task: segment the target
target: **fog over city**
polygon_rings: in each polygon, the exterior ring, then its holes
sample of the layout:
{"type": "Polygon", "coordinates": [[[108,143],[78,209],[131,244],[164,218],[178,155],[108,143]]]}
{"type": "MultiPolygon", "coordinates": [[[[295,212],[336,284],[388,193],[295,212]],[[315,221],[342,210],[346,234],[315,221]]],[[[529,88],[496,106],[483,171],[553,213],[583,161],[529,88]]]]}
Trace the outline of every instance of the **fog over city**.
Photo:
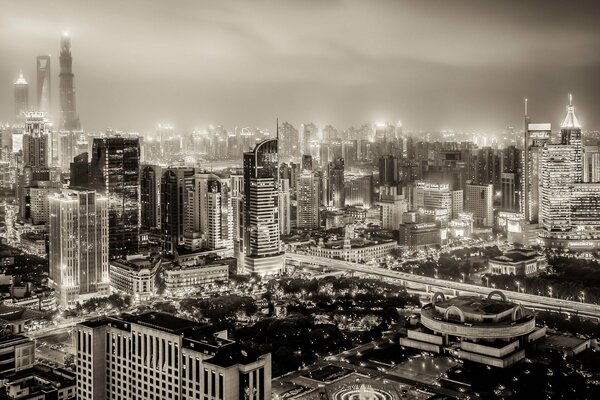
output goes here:
{"type": "Polygon", "coordinates": [[[343,129],[370,121],[403,121],[408,130],[497,130],[520,123],[523,97],[529,97],[531,109],[539,119],[559,123],[555,116],[563,112],[567,92],[575,93],[584,129],[598,129],[600,118],[594,107],[600,99],[600,45],[600,26],[597,22],[598,4],[594,1],[492,1],[215,1],[59,1],[2,0],[0,10],[0,94],[0,120],[10,119],[11,88],[20,69],[33,84],[37,54],[51,54],[56,72],[58,51],[57,32],[68,31],[72,36],[73,65],[79,113],[85,130],[103,130],[107,127],[144,132],[153,131],[157,121],[170,122],[182,131],[213,124],[274,128],[276,117],[295,122],[314,121],[319,127],[330,123],[343,129]]]}

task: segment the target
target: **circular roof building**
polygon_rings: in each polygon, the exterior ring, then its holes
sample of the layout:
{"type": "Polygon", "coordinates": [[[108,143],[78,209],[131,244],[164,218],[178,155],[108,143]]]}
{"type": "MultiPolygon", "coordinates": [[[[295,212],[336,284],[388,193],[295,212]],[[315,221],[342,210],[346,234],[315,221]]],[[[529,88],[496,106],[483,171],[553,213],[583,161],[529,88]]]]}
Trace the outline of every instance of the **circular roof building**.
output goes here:
{"type": "Polygon", "coordinates": [[[508,301],[501,291],[492,291],[487,297],[471,296],[459,296],[452,298],[447,298],[440,292],[433,294],[432,302],[422,307],[420,321],[414,326],[408,328],[406,337],[400,339],[400,344],[409,347],[413,347],[428,351],[451,354],[457,357],[494,366],[505,367],[524,358],[524,345],[545,335],[545,328],[536,328],[534,314],[529,310],[516,303],[508,301]]]}

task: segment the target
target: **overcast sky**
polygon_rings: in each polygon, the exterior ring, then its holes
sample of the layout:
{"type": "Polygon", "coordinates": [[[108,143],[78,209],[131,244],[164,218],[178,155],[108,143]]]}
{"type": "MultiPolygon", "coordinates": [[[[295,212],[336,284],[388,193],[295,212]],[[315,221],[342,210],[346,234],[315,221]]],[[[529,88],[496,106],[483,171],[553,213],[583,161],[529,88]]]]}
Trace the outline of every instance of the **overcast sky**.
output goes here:
{"type": "Polygon", "coordinates": [[[183,131],[213,123],[230,127],[247,125],[274,128],[276,117],[296,124],[313,121],[321,127],[329,122],[341,128],[379,120],[402,121],[409,130],[467,129],[499,130],[522,121],[522,98],[529,97],[531,119],[561,123],[569,91],[573,93],[578,116],[585,129],[600,128],[600,10],[595,1],[480,1],[433,0],[397,1],[260,1],[141,0],[65,1],[0,0],[0,121],[13,119],[13,84],[21,68],[30,84],[30,102],[35,100],[35,56],[42,54],[52,54],[54,105],[58,104],[58,56],[61,31],[71,34],[78,111],[85,130],[102,130],[107,127],[148,133],[159,122],[170,122],[183,131]]]}

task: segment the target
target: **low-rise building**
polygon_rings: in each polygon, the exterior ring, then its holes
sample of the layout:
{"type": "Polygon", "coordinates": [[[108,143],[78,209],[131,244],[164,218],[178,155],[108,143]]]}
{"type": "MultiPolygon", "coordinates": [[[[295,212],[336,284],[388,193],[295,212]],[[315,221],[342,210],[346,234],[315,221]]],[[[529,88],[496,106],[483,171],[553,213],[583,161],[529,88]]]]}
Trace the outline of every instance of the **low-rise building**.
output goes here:
{"type": "Polygon", "coordinates": [[[47,257],[46,246],[46,241],[45,234],[32,232],[28,232],[21,235],[21,248],[24,252],[42,257],[47,257]]]}
{"type": "Polygon", "coordinates": [[[436,223],[430,222],[428,223],[406,223],[400,226],[398,243],[400,247],[412,249],[417,249],[429,246],[437,246],[441,245],[442,239],[442,230],[436,223]]]}
{"type": "Polygon", "coordinates": [[[297,251],[304,254],[353,262],[361,262],[381,259],[388,255],[397,247],[397,243],[393,240],[370,240],[363,238],[356,238],[352,239],[348,238],[337,240],[330,240],[326,242],[321,238],[316,245],[313,241],[308,245],[298,247],[297,251]]]}
{"type": "Polygon", "coordinates": [[[441,354],[450,354],[458,358],[496,367],[505,368],[525,358],[525,345],[546,336],[546,328],[536,327],[534,314],[520,305],[507,301],[503,293],[499,291],[493,291],[485,298],[474,296],[459,296],[448,299],[440,292],[434,294],[431,303],[425,305],[421,310],[420,320],[414,325],[408,327],[406,335],[400,338],[400,345],[441,354]],[[493,297],[500,296],[499,300],[493,297]]]}
{"type": "Polygon", "coordinates": [[[116,290],[124,292],[137,298],[147,298],[156,294],[159,276],[162,264],[162,258],[156,257],[135,255],[129,256],[125,259],[118,259],[110,262],[109,271],[109,278],[111,287],[116,290]]]}
{"type": "Polygon", "coordinates": [[[3,383],[3,389],[0,389],[0,399],[13,400],[21,399],[34,400],[65,400],[76,399],[76,389],[75,374],[65,369],[54,369],[41,365],[35,365],[34,367],[10,373],[0,375],[0,379],[3,383]]]}
{"type": "Polygon", "coordinates": [[[499,256],[497,256],[489,260],[488,265],[488,269],[491,274],[519,275],[524,276],[534,276],[545,270],[548,264],[546,257],[537,253],[537,251],[530,249],[512,249],[499,256]]]}
{"type": "Polygon", "coordinates": [[[192,290],[198,289],[205,285],[218,282],[227,282],[229,274],[229,265],[222,263],[214,263],[216,264],[199,265],[173,264],[166,266],[163,271],[164,281],[166,290],[172,294],[181,293],[192,290]]]}

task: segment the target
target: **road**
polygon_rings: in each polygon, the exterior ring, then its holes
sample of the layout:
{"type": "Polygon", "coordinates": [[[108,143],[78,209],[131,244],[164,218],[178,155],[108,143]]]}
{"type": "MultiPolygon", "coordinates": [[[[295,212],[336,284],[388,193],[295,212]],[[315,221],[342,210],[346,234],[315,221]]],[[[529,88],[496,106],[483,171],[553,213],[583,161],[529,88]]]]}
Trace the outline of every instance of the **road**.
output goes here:
{"type": "MultiPolygon", "coordinates": [[[[303,265],[311,265],[374,275],[398,280],[407,287],[423,289],[426,293],[432,293],[438,291],[453,291],[453,295],[464,294],[476,294],[486,296],[497,289],[487,287],[412,274],[340,260],[294,253],[286,253],[286,261],[303,265]]],[[[572,301],[536,295],[505,290],[499,290],[510,300],[532,308],[548,310],[565,311],[584,316],[600,319],[600,305],[572,301]]]]}

